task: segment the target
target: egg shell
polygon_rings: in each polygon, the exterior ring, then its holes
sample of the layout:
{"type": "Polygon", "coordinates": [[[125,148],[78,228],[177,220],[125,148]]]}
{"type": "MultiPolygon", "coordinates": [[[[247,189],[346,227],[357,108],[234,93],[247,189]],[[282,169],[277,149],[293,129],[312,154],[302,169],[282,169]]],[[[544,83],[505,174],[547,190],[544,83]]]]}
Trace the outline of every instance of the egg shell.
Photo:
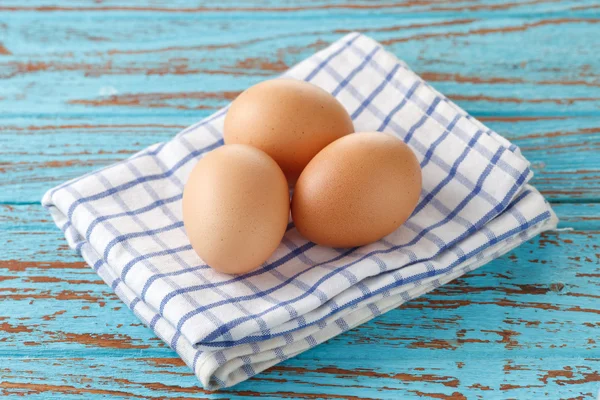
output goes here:
{"type": "Polygon", "coordinates": [[[391,233],[407,220],[415,208],[421,192],[421,170],[418,160],[410,148],[398,138],[389,134],[377,132],[365,132],[352,134],[337,140],[326,147],[313,158],[301,174],[296,184],[292,201],[292,217],[298,231],[308,239],[318,244],[333,247],[352,247],[364,245],[378,240],[391,233]]]}
{"type": "Polygon", "coordinates": [[[283,173],[275,161],[262,151],[246,145],[225,145],[206,154],[193,169],[185,186],[182,201],[184,226],[192,247],[204,262],[217,271],[232,274],[240,274],[248,272],[258,267],[267,260],[280,243],[288,225],[290,200],[287,182],[283,173]]]}
{"type": "Polygon", "coordinates": [[[313,157],[327,145],[337,139],[354,131],[352,120],[343,106],[329,93],[319,87],[304,81],[289,79],[275,79],[262,82],[247,89],[234,100],[227,113],[224,124],[224,139],[226,144],[238,143],[251,145],[265,151],[277,162],[285,174],[290,184],[293,185],[304,168],[313,157]]]}

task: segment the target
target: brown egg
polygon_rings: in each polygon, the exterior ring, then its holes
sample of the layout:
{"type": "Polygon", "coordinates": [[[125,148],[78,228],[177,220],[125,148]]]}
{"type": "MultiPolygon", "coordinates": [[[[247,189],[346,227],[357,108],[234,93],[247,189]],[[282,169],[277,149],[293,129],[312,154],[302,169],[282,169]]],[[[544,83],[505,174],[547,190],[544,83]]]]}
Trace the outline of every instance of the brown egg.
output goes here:
{"type": "Polygon", "coordinates": [[[226,145],[210,152],[199,161],[190,174],[183,193],[183,219],[186,232],[193,248],[203,261],[217,271],[232,274],[246,273],[258,267],[265,262],[278,246],[286,230],[289,216],[289,192],[287,182],[283,173],[275,161],[262,151],[246,145],[226,145]]]}
{"type": "Polygon", "coordinates": [[[265,151],[277,162],[285,174],[290,184],[293,185],[304,168],[313,157],[327,145],[337,139],[354,131],[352,121],[346,110],[331,94],[320,88],[304,81],[289,79],[275,79],[260,83],[251,87],[238,96],[229,109],[224,122],[224,139],[226,144],[238,143],[251,145],[265,151]]]}
{"type": "Polygon", "coordinates": [[[297,182],[292,201],[292,217],[298,231],[308,239],[318,244],[333,247],[352,247],[364,245],[378,240],[391,233],[406,221],[416,207],[421,191],[421,170],[417,158],[408,146],[399,139],[389,134],[377,132],[354,133],[337,140],[326,147],[313,158],[302,173],[297,182]]]}

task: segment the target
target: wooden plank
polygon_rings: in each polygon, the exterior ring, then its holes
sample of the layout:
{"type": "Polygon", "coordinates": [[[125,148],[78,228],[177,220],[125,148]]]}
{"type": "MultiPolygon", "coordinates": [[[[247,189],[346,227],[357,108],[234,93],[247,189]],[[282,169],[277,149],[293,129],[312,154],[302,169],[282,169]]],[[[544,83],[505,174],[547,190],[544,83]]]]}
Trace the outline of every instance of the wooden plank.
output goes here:
{"type": "MultiPolygon", "coordinates": [[[[124,158],[156,142],[167,140],[181,129],[194,121],[194,117],[178,116],[170,118],[166,124],[163,118],[125,119],[102,121],[95,119],[40,121],[12,120],[0,130],[0,202],[38,202],[44,192],[53,186],[124,158]]],[[[600,199],[600,165],[597,154],[600,154],[600,117],[548,119],[542,118],[516,118],[490,117],[483,119],[485,123],[520,146],[525,156],[531,161],[535,175],[532,182],[550,201],[595,201],[600,199]]]]}
{"type": "Polygon", "coordinates": [[[239,0],[222,5],[207,1],[163,0],[74,0],[64,4],[48,0],[3,0],[0,6],[0,297],[0,394],[38,399],[89,398],[337,398],[591,398],[597,393],[600,365],[598,343],[599,203],[600,175],[597,159],[600,142],[599,61],[593,46],[600,22],[597,1],[501,0],[358,2],[299,0],[290,5],[275,1],[239,0]],[[48,187],[122,158],[157,141],[168,140],[174,133],[227,103],[243,88],[272,76],[354,29],[380,40],[441,91],[521,147],[536,172],[534,182],[555,204],[562,226],[576,230],[546,234],[469,275],[233,388],[216,394],[205,393],[177,356],[136,319],[68,246],[43,209],[35,204],[48,187]]]}
{"type": "Polygon", "coordinates": [[[99,12],[114,11],[118,12],[131,11],[150,13],[220,13],[245,12],[253,14],[270,12],[279,13],[284,13],[308,11],[321,11],[325,12],[351,10],[368,10],[375,11],[380,10],[397,13],[416,12],[434,13],[439,12],[480,12],[493,11],[501,13],[520,12],[530,13],[535,12],[570,11],[579,12],[596,9],[595,4],[592,0],[560,1],[551,0],[531,0],[519,2],[509,2],[501,0],[461,0],[449,4],[443,0],[423,0],[417,1],[407,0],[378,2],[360,1],[354,2],[318,0],[296,0],[290,5],[283,5],[274,0],[263,1],[257,0],[236,0],[217,5],[212,2],[204,0],[196,1],[193,6],[185,0],[134,1],[104,0],[100,2],[92,0],[77,0],[71,1],[66,5],[58,5],[50,0],[37,0],[28,2],[24,4],[16,0],[5,0],[2,5],[2,10],[13,11],[34,11],[42,13],[53,13],[63,11],[81,12],[90,11],[99,12]]]}
{"type": "Polygon", "coordinates": [[[600,22],[599,18],[528,18],[486,19],[441,17],[422,20],[371,17],[359,14],[355,18],[333,15],[327,18],[327,29],[323,28],[323,20],[298,18],[283,24],[276,18],[243,19],[232,26],[215,17],[199,22],[194,15],[149,19],[143,14],[89,15],[85,33],[72,29],[73,17],[50,15],[40,28],[35,13],[5,13],[6,33],[3,45],[8,54],[0,58],[0,73],[5,83],[0,104],[5,111],[4,116],[26,116],[32,118],[54,115],[109,115],[132,116],[192,114],[221,105],[233,93],[281,71],[349,32],[359,29],[379,40],[461,105],[476,115],[598,115],[598,60],[583,39],[594,35],[600,22]],[[577,58],[565,66],[564,58],[577,53],[577,58]],[[104,29],[107,24],[114,28],[109,33],[104,29]],[[254,29],[258,23],[264,30],[254,29]],[[155,32],[163,33],[158,40],[155,32]],[[56,86],[66,79],[67,84],[56,86]]]}
{"type": "Polygon", "coordinates": [[[532,398],[539,395],[545,398],[593,398],[597,388],[595,382],[598,361],[583,358],[574,362],[573,358],[555,358],[551,360],[523,357],[497,359],[480,356],[465,362],[446,359],[409,359],[379,362],[375,366],[355,361],[330,360],[326,361],[296,359],[293,364],[288,361],[282,366],[273,368],[233,389],[210,393],[195,386],[194,380],[176,360],[147,357],[128,358],[96,357],[92,359],[63,357],[6,358],[6,367],[0,364],[0,370],[5,371],[6,380],[0,384],[0,393],[6,396],[25,396],[29,399],[69,399],[74,398],[101,399],[114,396],[118,398],[221,399],[247,399],[259,397],[263,399],[346,399],[350,400],[371,399],[449,399],[532,398]],[[494,378],[486,380],[493,373],[494,378]],[[588,384],[580,382],[590,380],[588,384]]]}
{"type": "MultiPolygon", "coordinates": [[[[46,12],[41,24],[37,13],[0,11],[5,52],[0,58],[0,106],[3,111],[0,115],[0,202],[37,202],[48,187],[118,160],[154,142],[165,140],[181,129],[226,104],[243,88],[278,73],[344,34],[358,28],[383,42],[442,92],[522,147],[537,173],[534,183],[553,201],[598,201],[600,172],[596,160],[600,138],[599,61],[586,40],[596,34],[600,21],[592,9],[573,17],[567,3],[538,3],[516,14],[512,6],[495,10],[501,14],[472,17],[445,13],[403,18],[387,13],[372,15],[371,8],[349,8],[346,14],[333,13],[321,18],[308,18],[300,11],[289,12],[283,25],[279,14],[257,13],[230,23],[219,15],[196,13],[168,13],[152,19],[145,10],[110,11],[93,2],[81,1],[72,6],[94,8],[99,11],[46,12]],[[85,32],[75,27],[83,12],[86,19],[85,32]]],[[[498,2],[474,2],[464,5],[466,13],[484,12],[477,6],[492,6],[498,2]]],[[[307,2],[306,8],[325,3],[307,2]]],[[[41,8],[48,3],[34,2],[41,8]]],[[[153,5],[167,7],[166,2],[153,5]]]]}
{"type": "Polygon", "coordinates": [[[560,204],[555,207],[562,220],[561,226],[578,228],[574,231],[548,233],[525,244],[510,254],[460,279],[281,365],[231,390],[213,395],[200,391],[195,378],[170,350],[133,316],[73,251],[66,249],[61,235],[40,206],[2,206],[0,210],[0,241],[3,251],[0,262],[0,372],[0,393],[6,395],[25,394],[30,398],[99,398],[110,395],[125,397],[217,398],[265,396],[269,398],[418,398],[490,398],[490,393],[515,398],[529,398],[536,394],[548,393],[557,397],[589,396],[597,387],[600,360],[597,339],[600,317],[597,309],[600,250],[599,204],[560,204]]]}
{"type": "Polygon", "coordinates": [[[93,120],[78,120],[64,119],[45,122],[41,125],[33,124],[29,120],[12,122],[0,128],[0,186],[6,190],[0,197],[0,202],[39,202],[44,192],[54,185],[123,159],[140,150],[159,141],[167,140],[193,120],[189,118],[173,118],[167,123],[159,118],[120,123],[109,120],[104,123],[93,120]]]}

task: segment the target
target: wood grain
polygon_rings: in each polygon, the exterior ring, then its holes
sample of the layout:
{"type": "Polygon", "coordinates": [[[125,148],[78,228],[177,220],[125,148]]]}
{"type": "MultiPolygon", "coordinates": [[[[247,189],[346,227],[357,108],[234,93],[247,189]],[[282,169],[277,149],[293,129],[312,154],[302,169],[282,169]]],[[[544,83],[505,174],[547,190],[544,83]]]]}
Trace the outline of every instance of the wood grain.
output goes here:
{"type": "MultiPolygon", "coordinates": [[[[235,393],[245,398],[267,393],[267,397],[314,398],[406,398],[418,392],[468,398],[485,397],[487,388],[518,398],[528,398],[541,389],[557,395],[593,393],[597,386],[600,363],[597,335],[600,324],[598,285],[600,253],[599,205],[560,204],[555,207],[562,221],[561,226],[577,228],[571,232],[547,233],[477,271],[268,371],[230,391],[218,394],[214,398],[227,397],[235,393]],[[294,396],[281,387],[293,389],[294,396]]],[[[37,244],[24,253],[17,248],[4,254],[0,263],[0,296],[4,309],[13,311],[0,313],[0,371],[4,371],[0,390],[6,395],[24,392],[44,398],[73,395],[92,396],[117,395],[127,397],[207,397],[198,387],[195,378],[170,350],[133,316],[87,266],[70,251],[52,252],[45,250],[63,242],[61,236],[39,205],[4,206],[0,214],[0,246],[11,249],[15,237],[22,235],[37,244]],[[52,363],[54,369],[47,371],[47,363],[52,363]]]]}
{"type": "MultiPolygon", "coordinates": [[[[165,124],[165,118],[148,117],[141,121],[136,118],[134,123],[105,121],[94,123],[92,118],[76,120],[60,119],[38,125],[33,121],[25,121],[21,124],[11,124],[0,127],[0,176],[4,177],[0,181],[0,201],[37,202],[49,187],[122,159],[156,142],[167,140],[195,119],[191,116],[171,116],[165,124]],[[39,145],[31,147],[32,137],[39,145]]],[[[518,118],[499,116],[482,117],[486,124],[518,145],[532,164],[535,175],[532,183],[550,199],[555,202],[576,200],[581,202],[598,200],[600,183],[600,164],[597,157],[600,151],[600,117],[518,118]]]]}
{"type": "Polygon", "coordinates": [[[600,16],[596,1],[527,0],[523,1],[473,0],[450,2],[440,0],[354,1],[297,0],[290,2],[239,0],[223,4],[206,1],[73,0],[68,2],[3,0],[0,5],[0,362],[0,395],[30,399],[125,398],[405,399],[594,398],[600,386],[600,294],[600,68],[597,40],[600,16]],[[53,185],[121,159],[149,145],[172,137],[176,132],[226,104],[248,85],[276,75],[341,36],[359,30],[382,42],[439,90],[520,147],[535,171],[534,184],[549,198],[567,231],[547,233],[474,272],[230,389],[215,393],[205,392],[174,352],[142,325],[67,244],[38,202],[43,192],[53,185]]]}
{"type": "MultiPolygon", "coordinates": [[[[431,8],[450,7],[439,2],[383,4],[400,10],[402,14],[374,14],[369,2],[342,12],[325,11],[327,24],[309,16],[326,3],[311,1],[297,5],[304,11],[242,12],[232,5],[221,13],[186,12],[184,3],[153,2],[153,7],[180,10],[175,13],[152,12],[152,19],[139,3],[123,3],[130,10],[116,10],[120,2],[97,3],[75,1],[68,12],[52,11],[48,2],[24,6],[15,3],[13,7],[43,7],[35,12],[11,10],[12,4],[0,9],[5,55],[0,58],[0,76],[2,80],[0,145],[0,201],[35,202],[49,186],[122,158],[154,142],[167,139],[179,130],[223,106],[249,85],[275,75],[348,32],[359,30],[379,39],[443,93],[523,148],[538,172],[534,183],[551,199],[558,201],[594,201],[600,198],[598,163],[590,155],[597,154],[600,137],[599,63],[588,39],[597,35],[600,19],[593,10],[571,11],[569,2],[539,2],[523,11],[520,6],[497,2],[466,2],[460,12],[431,12],[431,8]],[[82,13],[87,15],[85,30],[74,24],[82,13]],[[414,16],[406,10],[429,9],[414,16]],[[40,143],[31,147],[31,135],[40,143]],[[494,17],[484,11],[494,7],[494,17]],[[286,24],[279,23],[286,14],[286,24]]],[[[275,2],[266,8],[277,9],[275,2]]]]}

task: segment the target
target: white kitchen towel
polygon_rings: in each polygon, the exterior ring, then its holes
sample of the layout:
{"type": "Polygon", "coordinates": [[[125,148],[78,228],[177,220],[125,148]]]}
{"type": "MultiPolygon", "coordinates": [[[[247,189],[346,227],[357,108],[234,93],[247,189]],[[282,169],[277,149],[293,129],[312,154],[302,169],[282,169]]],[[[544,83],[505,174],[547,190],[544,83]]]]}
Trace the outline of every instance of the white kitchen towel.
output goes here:
{"type": "Polygon", "coordinates": [[[173,348],[194,371],[205,388],[213,389],[232,385],[370,319],[482,265],[542,231],[556,227],[557,219],[547,202],[528,182],[532,175],[527,161],[515,146],[480,123],[427,84],[398,59],[368,37],[353,32],[284,73],[285,77],[306,80],[332,93],[350,112],[357,131],[383,131],[395,134],[414,150],[423,170],[423,190],[415,212],[403,226],[380,241],[360,248],[340,249],[321,247],[307,241],[290,225],[279,248],[261,268],[245,275],[233,276],[214,272],[192,251],[181,220],[181,196],[187,176],[201,155],[223,144],[222,131],[226,108],[181,132],[168,142],[156,144],[128,159],[48,190],[42,201],[70,243],[139,317],[173,348]]]}

